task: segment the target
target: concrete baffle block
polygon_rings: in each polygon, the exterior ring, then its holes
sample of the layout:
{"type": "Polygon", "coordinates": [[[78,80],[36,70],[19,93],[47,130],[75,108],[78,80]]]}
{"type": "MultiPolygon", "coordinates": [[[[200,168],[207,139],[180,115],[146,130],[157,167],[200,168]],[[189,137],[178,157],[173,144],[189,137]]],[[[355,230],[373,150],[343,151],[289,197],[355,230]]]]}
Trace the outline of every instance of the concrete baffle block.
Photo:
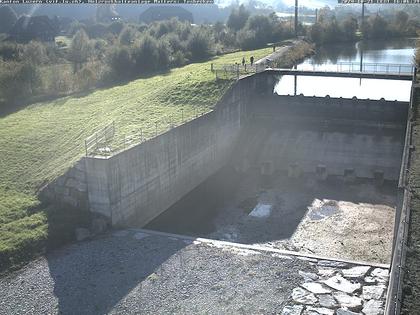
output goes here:
{"type": "Polygon", "coordinates": [[[245,173],[249,170],[250,166],[250,163],[248,159],[246,158],[242,158],[244,159],[241,159],[236,163],[234,165],[235,170],[239,173],[245,173]]]}
{"type": "Polygon", "coordinates": [[[273,172],[272,162],[262,162],[260,168],[261,175],[266,176],[270,176],[274,173],[273,172]]]}
{"type": "Polygon", "coordinates": [[[373,173],[374,181],[376,186],[383,186],[384,182],[384,172],[379,170],[375,170],[373,173]]]}
{"type": "Polygon", "coordinates": [[[301,171],[299,165],[297,163],[293,163],[289,165],[288,170],[288,177],[291,178],[299,178],[301,174],[301,171]]]}
{"type": "Polygon", "coordinates": [[[346,168],[344,171],[344,182],[347,183],[354,183],[356,179],[356,174],[354,169],[352,168],[346,168]]]}
{"type": "Polygon", "coordinates": [[[326,180],[328,175],[327,173],[326,166],[322,164],[320,164],[316,166],[316,171],[315,169],[316,175],[316,179],[319,181],[324,181],[326,180]]]}

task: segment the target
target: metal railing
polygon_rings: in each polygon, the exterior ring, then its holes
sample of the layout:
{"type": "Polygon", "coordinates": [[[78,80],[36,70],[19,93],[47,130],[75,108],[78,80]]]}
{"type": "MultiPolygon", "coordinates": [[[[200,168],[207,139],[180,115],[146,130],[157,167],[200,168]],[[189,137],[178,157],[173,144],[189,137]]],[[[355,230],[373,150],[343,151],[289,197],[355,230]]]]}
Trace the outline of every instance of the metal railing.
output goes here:
{"type": "Polygon", "coordinates": [[[352,73],[361,72],[381,74],[404,75],[412,75],[414,72],[414,66],[411,64],[398,64],[376,63],[362,63],[362,64],[355,62],[340,62],[338,63],[329,65],[325,64],[318,65],[313,63],[300,65],[296,71],[308,71],[331,72],[347,72],[352,73]]]}
{"type": "Polygon", "coordinates": [[[215,74],[217,79],[227,79],[238,78],[242,75],[247,75],[264,71],[268,66],[261,64],[252,64],[254,65],[247,64],[243,65],[239,64],[224,64],[216,65],[212,63],[211,66],[211,71],[215,74]]]}
{"type": "Polygon", "coordinates": [[[160,135],[193,119],[195,119],[210,113],[212,110],[195,109],[193,113],[189,112],[188,116],[184,117],[184,111],[182,108],[179,115],[175,117],[170,115],[154,122],[149,122],[137,129],[130,132],[122,132],[117,127],[114,121],[85,139],[85,148],[86,156],[104,156],[108,157],[114,155],[119,152],[144,142],[160,135]]]}
{"type": "Polygon", "coordinates": [[[86,156],[93,153],[110,153],[110,146],[115,134],[115,123],[113,122],[99,130],[92,135],[85,139],[85,148],[86,156]]]}

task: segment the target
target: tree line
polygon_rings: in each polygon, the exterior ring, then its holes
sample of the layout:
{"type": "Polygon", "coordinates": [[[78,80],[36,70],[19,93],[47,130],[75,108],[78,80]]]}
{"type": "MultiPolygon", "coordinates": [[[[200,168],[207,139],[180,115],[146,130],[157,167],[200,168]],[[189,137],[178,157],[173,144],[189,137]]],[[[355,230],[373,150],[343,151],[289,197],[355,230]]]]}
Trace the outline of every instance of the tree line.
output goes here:
{"type": "MultiPolygon", "coordinates": [[[[199,61],[205,60],[217,55],[242,49],[246,50],[264,47],[268,43],[275,43],[294,36],[293,22],[279,19],[275,13],[267,15],[252,15],[243,5],[233,9],[226,23],[195,25],[174,19],[147,24],[127,23],[120,21],[109,23],[83,23],[76,21],[66,25],[67,43],[58,41],[56,46],[36,41],[21,43],[6,41],[0,42],[0,107],[33,101],[40,97],[55,97],[88,90],[100,86],[107,86],[199,61]]],[[[320,45],[333,42],[354,41],[360,38],[361,25],[359,20],[350,15],[344,18],[336,19],[335,11],[326,8],[320,10],[316,23],[310,26],[299,25],[299,34],[320,45]]],[[[392,36],[415,35],[419,22],[409,17],[407,13],[400,11],[391,19],[386,19],[378,15],[371,15],[364,21],[362,31],[365,38],[380,38],[392,36]]],[[[6,19],[0,19],[3,23],[7,20],[9,25],[0,25],[0,30],[5,30],[17,18],[6,9],[6,19]]]]}

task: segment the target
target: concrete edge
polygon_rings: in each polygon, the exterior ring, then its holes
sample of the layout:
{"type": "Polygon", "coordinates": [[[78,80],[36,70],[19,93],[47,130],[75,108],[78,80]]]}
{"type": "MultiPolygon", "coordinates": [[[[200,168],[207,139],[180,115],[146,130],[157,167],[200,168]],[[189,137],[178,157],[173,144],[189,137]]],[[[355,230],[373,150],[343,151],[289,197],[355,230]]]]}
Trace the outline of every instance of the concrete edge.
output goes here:
{"type": "Polygon", "coordinates": [[[357,265],[370,266],[380,268],[389,269],[391,265],[386,264],[371,262],[357,261],[345,259],[302,253],[292,251],[276,249],[263,246],[259,245],[253,245],[230,242],[191,236],[170,233],[151,230],[138,228],[130,228],[126,230],[128,230],[148,234],[160,236],[176,238],[182,240],[195,241],[203,243],[229,247],[233,247],[276,254],[287,256],[293,256],[298,258],[302,258],[331,261],[347,263],[357,265]]]}

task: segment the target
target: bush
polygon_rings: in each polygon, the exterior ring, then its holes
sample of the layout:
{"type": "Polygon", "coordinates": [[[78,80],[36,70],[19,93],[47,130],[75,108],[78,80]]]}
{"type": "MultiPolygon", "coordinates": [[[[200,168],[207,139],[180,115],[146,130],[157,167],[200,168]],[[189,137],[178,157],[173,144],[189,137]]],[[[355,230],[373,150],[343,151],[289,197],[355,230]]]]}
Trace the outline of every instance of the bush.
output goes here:
{"type": "Polygon", "coordinates": [[[195,29],[190,35],[187,42],[187,49],[190,54],[191,60],[195,61],[204,59],[214,54],[212,48],[214,44],[214,40],[211,35],[207,30],[201,29],[195,29]]]}
{"type": "Polygon", "coordinates": [[[137,32],[133,27],[129,26],[125,26],[119,35],[119,40],[120,44],[125,45],[129,45],[133,43],[137,35],[137,32]]]}
{"type": "Polygon", "coordinates": [[[145,73],[150,73],[154,71],[159,68],[159,56],[158,45],[157,40],[148,35],[144,35],[138,43],[133,50],[133,57],[135,62],[136,68],[136,72],[140,74],[145,73]]]}
{"type": "Polygon", "coordinates": [[[243,29],[237,33],[237,42],[240,48],[244,50],[249,50],[255,47],[257,42],[256,37],[256,32],[251,30],[243,29]]]}
{"type": "Polygon", "coordinates": [[[132,77],[134,70],[135,64],[131,56],[131,52],[130,52],[129,48],[122,46],[124,47],[116,47],[111,50],[108,55],[108,63],[110,67],[111,71],[112,80],[118,81],[132,77]]]}

